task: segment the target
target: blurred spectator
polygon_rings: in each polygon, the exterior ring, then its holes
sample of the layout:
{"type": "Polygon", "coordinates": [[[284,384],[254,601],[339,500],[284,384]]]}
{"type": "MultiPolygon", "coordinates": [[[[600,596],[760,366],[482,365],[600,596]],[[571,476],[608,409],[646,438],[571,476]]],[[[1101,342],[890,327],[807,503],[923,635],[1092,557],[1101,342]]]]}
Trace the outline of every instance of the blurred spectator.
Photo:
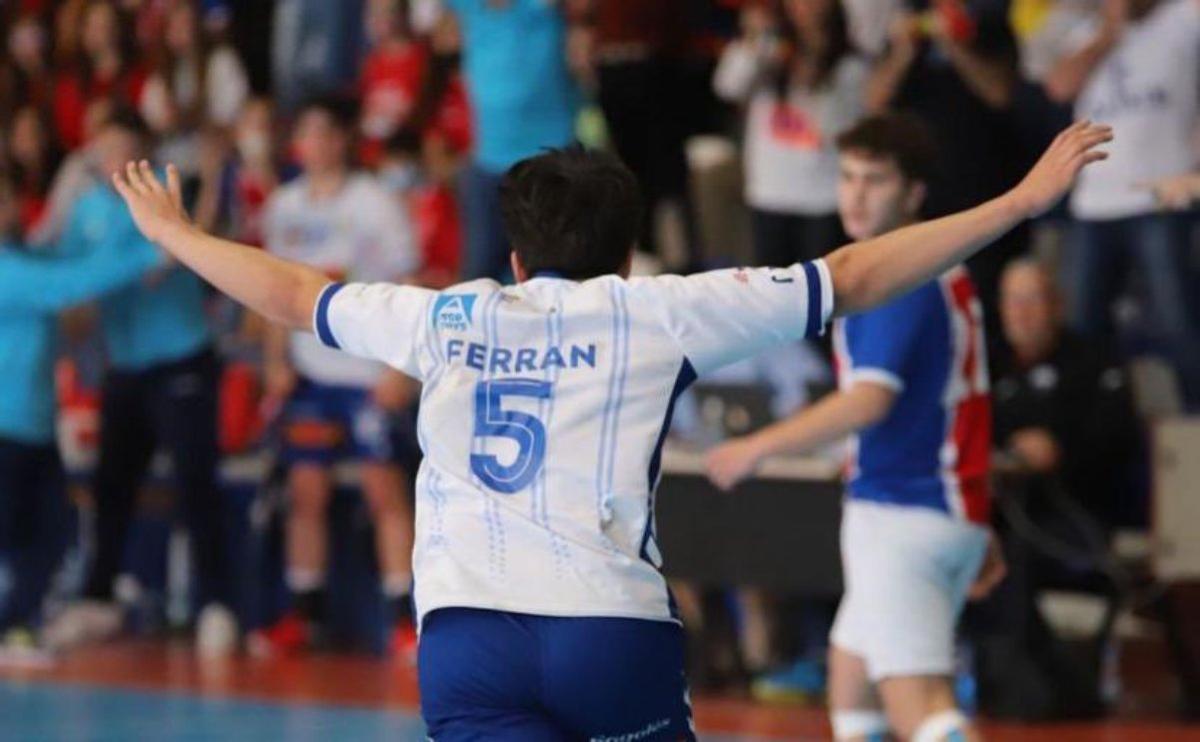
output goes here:
{"type": "MultiPolygon", "coordinates": [[[[888,50],[877,64],[868,86],[868,106],[873,112],[890,107],[915,113],[931,125],[941,149],[941,174],[931,184],[927,211],[931,216],[955,211],[997,196],[1016,181],[1022,169],[1019,143],[1008,113],[1017,76],[1017,50],[1009,24],[1007,0],[956,0],[952,2],[908,0],[907,9],[893,18],[888,50]]],[[[1014,255],[1025,251],[1027,230],[1018,228],[968,262],[987,313],[989,337],[999,337],[994,326],[996,287],[1001,266],[1014,255]]]]}
{"type": "Polygon", "coordinates": [[[113,112],[114,104],[110,98],[98,98],[87,106],[84,118],[83,141],[79,148],[68,154],[59,167],[50,186],[42,216],[27,236],[27,242],[32,246],[43,246],[57,243],[65,229],[75,203],[81,195],[104,178],[90,146],[113,112]]]}
{"type": "MultiPolygon", "coordinates": [[[[669,206],[682,215],[687,242],[695,242],[688,198],[688,174],[684,143],[691,124],[685,115],[687,87],[683,67],[688,50],[690,10],[687,0],[588,0],[594,7],[594,52],[599,101],[615,151],[638,178],[646,205],[639,240],[640,249],[657,254],[656,219],[660,207],[669,206]]],[[[694,245],[688,245],[690,255],[695,253],[694,245]]]]}
{"type": "MultiPolygon", "coordinates": [[[[54,84],[54,114],[57,131],[62,145],[72,150],[82,144],[85,113],[89,104],[98,98],[111,97],[125,105],[137,106],[140,102],[146,78],[145,69],[134,59],[129,36],[124,31],[128,26],[115,3],[110,0],[88,0],[79,12],[78,49],[65,63],[54,84]]],[[[58,28],[66,38],[60,37],[56,43],[57,50],[73,49],[77,45],[72,37],[77,31],[69,25],[74,12],[69,3],[60,12],[58,28]]]]}
{"type": "Polygon", "coordinates": [[[752,231],[757,264],[781,266],[822,257],[844,239],[837,209],[838,155],[833,141],[859,118],[863,111],[863,89],[868,71],[866,63],[852,52],[844,11],[837,0],[782,0],[769,7],[751,4],[743,14],[743,36],[726,48],[714,82],[721,96],[747,104],[745,139],[746,199],[752,210],[752,231]]]}
{"type": "Polygon", "coordinates": [[[1012,262],[1003,273],[1000,306],[1005,336],[1013,353],[1001,366],[994,388],[995,439],[998,447],[1015,457],[1021,467],[1032,475],[1031,487],[1059,487],[1109,530],[1116,526],[1119,515],[1130,510],[1118,500],[1127,492],[1130,472],[1141,444],[1126,373],[1118,361],[1063,327],[1062,305],[1052,277],[1042,265],[1029,259],[1012,262]]]}
{"type": "Polygon", "coordinates": [[[449,20],[436,24],[426,45],[413,37],[402,0],[374,0],[369,8],[368,29],[373,41],[372,51],[365,61],[361,85],[363,106],[361,120],[364,164],[378,165],[386,140],[406,129],[423,135],[443,138],[450,149],[461,154],[469,149],[471,141],[471,125],[466,93],[459,71],[459,39],[457,27],[449,20]]]}
{"type": "MultiPolygon", "coordinates": [[[[374,524],[381,588],[395,623],[394,649],[410,649],[414,640],[410,604],[413,518],[404,477],[395,461],[389,417],[405,409],[412,397],[409,379],[385,365],[328,349],[313,334],[271,327],[267,339],[265,376],[268,408],[282,409],[282,457],[289,464],[286,580],[293,597],[291,612],[254,637],[253,650],[268,653],[288,653],[308,649],[324,617],[328,541],[327,510],[334,491],[332,465],[346,459],[360,464],[361,489],[374,524]]],[[[337,281],[401,281],[416,269],[417,259],[410,222],[372,175],[351,170],[349,160],[355,117],[346,100],[317,98],[303,106],[294,130],[293,147],[304,175],[277,190],[269,200],[265,223],[266,246],[272,253],[319,267],[337,281]]]]}
{"type": "Polygon", "coordinates": [[[548,147],[567,146],[574,138],[574,123],[579,94],[567,62],[568,19],[561,4],[534,0],[445,0],[461,30],[466,79],[471,109],[475,117],[475,144],[472,164],[462,177],[462,203],[467,235],[463,278],[490,277],[500,279],[509,274],[509,250],[500,215],[498,193],[501,177],[513,164],[548,147]]]}
{"type": "Polygon", "coordinates": [[[221,232],[240,242],[253,245],[263,245],[263,223],[267,200],[280,182],[279,152],[276,143],[276,128],[273,104],[268,98],[258,97],[249,99],[242,108],[232,132],[232,152],[220,132],[209,132],[205,138],[215,155],[202,158],[200,193],[195,214],[196,222],[209,231],[219,226],[221,232]]]}
{"type": "Polygon", "coordinates": [[[12,111],[22,104],[46,108],[50,107],[52,96],[49,45],[45,28],[39,18],[33,15],[26,15],[18,17],[9,29],[0,71],[0,110],[12,111]]]}
{"type": "Polygon", "coordinates": [[[1044,82],[1070,45],[1072,35],[1077,33],[1081,24],[1090,23],[1103,0],[1014,0],[1010,16],[1014,34],[1018,41],[1020,53],[1020,73],[1025,79],[1040,83],[1044,82]]]}
{"type": "Polygon", "coordinates": [[[274,19],[272,39],[272,92],[276,103],[284,114],[291,114],[308,97],[323,93],[347,92],[357,83],[364,31],[363,16],[365,0],[277,0],[274,5],[274,19]]]}
{"type": "Polygon", "coordinates": [[[903,6],[905,0],[841,0],[847,15],[851,38],[854,42],[854,47],[861,53],[873,59],[881,55],[886,49],[889,36],[889,27],[896,14],[903,6]]]}
{"type": "Polygon", "coordinates": [[[11,182],[0,176],[0,377],[3,388],[0,399],[0,552],[7,558],[10,580],[0,605],[0,655],[15,659],[37,659],[41,653],[34,635],[45,593],[65,547],[70,530],[64,478],[55,441],[53,364],[57,348],[57,313],[71,305],[130,282],[158,261],[157,251],[147,243],[129,245],[114,243],[85,257],[63,258],[25,254],[17,237],[19,203],[11,182]]]}
{"type": "Polygon", "coordinates": [[[365,59],[361,76],[363,155],[364,164],[374,165],[378,162],[383,143],[408,123],[416,105],[428,63],[428,51],[412,36],[404,3],[399,0],[368,0],[367,17],[367,32],[372,51],[365,59]]]}
{"type": "Polygon", "coordinates": [[[415,131],[404,129],[389,140],[378,172],[383,185],[411,216],[421,254],[421,266],[413,277],[414,281],[422,286],[441,289],[458,282],[462,242],[462,228],[452,182],[457,170],[457,159],[441,137],[420,137],[415,131]]]}
{"type": "MultiPolygon", "coordinates": [[[[109,366],[102,392],[100,451],[93,483],[96,511],[95,547],[85,587],[85,601],[62,614],[58,622],[59,632],[97,638],[119,627],[119,608],[112,603],[137,494],[149,469],[153,452],[161,446],[171,457],[173,479],[189,534],[197,588],[197,605],[209,605],[200,615],[197,631],[203,645],[206,632],[222,630],[232,619],[227,609],[231,593],[223,501],[216,486],[217,449],[216,408],[218,366],[204,312],[202,283],[194,274],[178,266],[168,266],[130,287],[104,298],[99,308],[109,366]]],[[[61,245],[70,254],[85,254],[143,242],[127,209],[106,179],[85,192],[75,205],[61,245]]],[[[147,127],[131,110],[116,111],[96,137],[92,147],[100,173],[109,173],[148,154],[147,127]]]]}
{"type": "Polygon", "coordinates": [[[41,219],[46,208],[49,190],[59,164],[60,157],[52,137],[52,130],[49,124],[49,118],[34,106],[26,105],[16,111],[7,133],[6,142],[10,164],[14,176],[20,208],[20,225],[22,235],[27,235],[41,219]]]}
{"type": "Polygon", "coordinates": [[[248,77],[236,52],[229,44],[201,29],[199,14],[194,0],[174,0],[169,4],[165,27],[165,34],[155,70],[148,79],[141,103],[141,112],[152,128],[159,131],[196,130],[205,122],[225,127],[233,124],[249,93],[248,77]]]}
{"type": "Polygon", "coordinates": [[[1060,59],[1047,78],[1047,90],[1059,101],[1075,100],[1075,116],[1111,124],[1115,134],[1108,161],[1083,173],[1071,198],[1071,212],[1075,219],[1065,279],[1069,284],[1069,318],[1075,328],[1097,340],[1112,337],[1114,300],[1122,293],[1130,264],[1138,264],[1145,276],[1155,329],[1176,362],[1190,405],[1200,404],[1200,334],[1197,323],[1196,274],[1188,262],[1189,238],[1186,217],[1160,212],[1153,193],[1143,184],[1192,170],[1197,160],[1192,140],[1200,117],[1200,5],[1193,0],[1106,0],[1103,11],[1075,33],[1070,53],[1060,59]]]}

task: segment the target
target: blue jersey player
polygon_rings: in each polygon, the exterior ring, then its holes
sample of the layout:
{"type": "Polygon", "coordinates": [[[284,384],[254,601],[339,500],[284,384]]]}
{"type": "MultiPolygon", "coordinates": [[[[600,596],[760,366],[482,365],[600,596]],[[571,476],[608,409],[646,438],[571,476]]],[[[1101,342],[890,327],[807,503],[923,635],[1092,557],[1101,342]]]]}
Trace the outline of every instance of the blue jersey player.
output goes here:
{"type": "MultiPolygon", "coordinates": [[[[853,433],[841,541],[845,590],[831,636],[829,698],[834,736],[839,741],[874,740],[894,731],[903,739],[930,740],[969,738],[973,733],[956,709],[952,686],[954,625],[970,588],[983,592],[1004,573],[997,551],[981,570],[988,545],[988,461],[991,433],[990,402],[980,306],[965,268],[957,266],[875,309],[836,321],[833,336],[840,390],[789,419],[713,449],[707,459],[713,482],[727,488],[751,473],[765,456],[822,446],[853,433]]],[[[846,232],[864,242],[917,221],[935,148],[920,121],[895,114],[866,119],[840,136],[839,210],[846,232]]]]}
{"type": "Polygon", "coordinates": [[[131,163],[113,179],[145,234],[230,296],[283,325],[311,331],[326,345],[383,362],[424,382],[418,432],[425,456],[418,478],[414,597],[422,632],[418,658],[423,714],[433,740],[694,739],[683,671],[683,637],[660,566],[652,511],[661,450],[675,398],[700,374],[788,339],[817,334],[832,315],[858,312],[885,303],[947,270],[1011,227],[1057,202],[1111,132],[1084,122],[1064,132],[1019,186],[1004,196],[968,211],[838,250],[822,261],[779,269],[724,270],[687,277],[627,278],[640,216],[640,200],[632,174],[610,155],[576,150],[552,151],[519,163],[505,175],[501,199],[517,285],[505,286],[484,278],[439,292],[408,286],[332,283],[319,271],[205,234],[190,223],[180,203],[177,173],[171,168],[165,188],[146,164],[131,163]]]}

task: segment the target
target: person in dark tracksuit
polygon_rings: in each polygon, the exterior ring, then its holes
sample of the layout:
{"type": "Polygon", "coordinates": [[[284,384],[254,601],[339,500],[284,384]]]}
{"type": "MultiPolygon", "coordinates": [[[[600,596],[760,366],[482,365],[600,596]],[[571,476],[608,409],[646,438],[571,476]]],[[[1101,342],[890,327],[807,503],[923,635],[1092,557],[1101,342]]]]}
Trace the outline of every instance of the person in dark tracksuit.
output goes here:
{"type": "MultiPolygon", "coordinates": [[[[218,452],[216,419],[219,366],[203,308],[203,286],[197,277],[177,266],[171,266],[100,301],[100,318],[109,367],[102,389],[100,452],[93,482],[96,505],[95,546],[84,590],[84,601],[61,616],[63,634],[76,639],[100,638],[120,628],[119,611],[113,603],[113,583],[119,571],[137,494],[155,451],[161,447],[170,455],[175,487],[189,532],[196,593],[193,605],[210,605],[200,615],[196,633],[202,646],[207,628],[228,635],[230,591],[224,513],[216,483],[218,452]]],[[[129,246],[144,242],[111,185],[104,182],[83,194],[73,209],[63,241],[63,251],[91,254],[113,244],[129,246]]],[[[142,122],[133,113],[116,113],[94,143],[104,172],[112,172],[124,160],[142,155],[146,136],[142,122]]]]}
{"type": "Polygon", "coordinates": [[[63,474],[54,435],[55,410],[53,365],[57,346],[57,316],[59,311],[130,283],[162,261],[157,250],[143,240],[118,252],[109,244],[85,256],[73,258],[28,253],[8,232],[17,212],[10,187],[0,181],[0,549],[8,558],[11,578],[5,599],[0,602],[0,654],[3,658],[40,652],[34,635],[43,598],[67,542],[67,505],[63,474]]]}

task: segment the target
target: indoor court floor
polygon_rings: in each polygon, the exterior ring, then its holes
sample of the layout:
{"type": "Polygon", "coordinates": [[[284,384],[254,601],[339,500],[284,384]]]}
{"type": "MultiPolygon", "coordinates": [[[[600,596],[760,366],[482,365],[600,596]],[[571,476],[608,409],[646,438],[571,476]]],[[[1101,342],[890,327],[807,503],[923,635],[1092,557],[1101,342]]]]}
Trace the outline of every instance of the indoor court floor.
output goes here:
{"type": "MultiPolygon", "coordinates": [[[[362,742],[423,740],[424,735],[417,711],[417,688],[414,670],[399,663],[366,657],[329,656],[263,661],[240,658],[198,661],[187,645],[145,641],[131,641],[76,651],[49,668],[0,668],[0,740],[81,742],[255,740],[362,742]]],[[[697,697],[694,703],[699,738],[713,742],[760,742],[764,740],[819,740],[829,738],[821,708],[804,706],[762,706],[739,698],[697,697]]],[[[987,740],[1002,742],[1071,742],[1089,740],[1124,742],[1200,740],[1200,728],[1173,723],[1160,702],[1149,702],[1140,709],[1123,709],[1121,719],[1098,724],[1017,725],[986,724],[987,740]]]]}

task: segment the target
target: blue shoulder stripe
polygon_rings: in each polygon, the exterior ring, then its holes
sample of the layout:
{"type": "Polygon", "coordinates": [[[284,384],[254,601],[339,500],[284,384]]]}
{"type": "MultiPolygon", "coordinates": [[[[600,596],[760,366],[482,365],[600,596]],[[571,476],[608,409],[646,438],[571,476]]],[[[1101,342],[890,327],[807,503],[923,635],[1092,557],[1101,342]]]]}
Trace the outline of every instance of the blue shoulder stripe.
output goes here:
{"type": "Polygon", "coordinates": [[[331,283],[324,288],[319,295],[315,311],[314,328],[320,341],[328,347],[340,350],[341,348],[332,331],[328,317],[329,305],[334,295],[344,287],[344,283],[331,283]]]}
{"type": "Polygon", "coordinates": [[[822,328],[822,287],[819,272],[816,266],[812,262],[807,262],[802,265],[806,280],[808,304],[807,305],[805,338],[814,339],[820,336],[822,328]]]}

